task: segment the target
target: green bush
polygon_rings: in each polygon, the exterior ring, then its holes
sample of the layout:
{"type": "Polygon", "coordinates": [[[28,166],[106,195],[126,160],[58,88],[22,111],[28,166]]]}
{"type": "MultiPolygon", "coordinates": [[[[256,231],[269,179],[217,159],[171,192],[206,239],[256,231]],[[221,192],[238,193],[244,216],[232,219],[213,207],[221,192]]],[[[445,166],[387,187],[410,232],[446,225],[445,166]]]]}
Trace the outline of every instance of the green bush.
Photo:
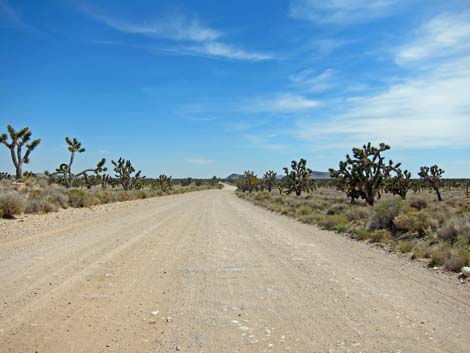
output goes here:
{"type": "Polygon", "coordinates": [[[324,215],[321,217],[319,217],[317,221],[318,225],[324,229],[329,230],[334,230],[338,227],[342,228],[345,227],[347,228],[348,220],[344,215],[324,215]]]}
{"type": "Polygon", "coordinates": [[[352,230],[352,235],[353,239],[360,240],[365,240],[369,238],[369,232],[367,228],[363,226],[359,227],[357,227],[352,230]]]}
{"type": "Polygon", "coordinates": [[[413,249],[413,243],[412,243],[408,241],[400,241],[397,246],[398,251],[401,253],[408,253],[412,251],[413,249]]]}
{"type": "Polygon", "coordinates": [[[370,233],[369,237],[369,241],[372,243],[380,243],[385,244],[389,243],[391,236],[390,238],[390,233],[388,230],[384,229],[377,229],[370,233]]]}
{"type": "Polygon", "coordinates": [[[413,233],[418,233],[419,236],[425,236],[430,226],[429,215],[424,211],[417,212],[412,212],[400,214],[394,218],[393,223],[396,229],[406,232],[413,233]]]}
{"type": "Polygon", "coordinates": [[[378,230],[382,229],[393,230],[394,228],[393,220],[398,216],[402,207],[402,201],[398,198],[390,198],[382,201],[375,206],[369,223],[369,230],[378,230]]]}
{"type": "Polygon", "coordinates": [[[68,201],[70,206],[76,208],[89,207],[92,205],[92,201],[90,196],[89,193],[84,190],[80,189],[72,189],[68,191],[69,199],[68,201]]]}

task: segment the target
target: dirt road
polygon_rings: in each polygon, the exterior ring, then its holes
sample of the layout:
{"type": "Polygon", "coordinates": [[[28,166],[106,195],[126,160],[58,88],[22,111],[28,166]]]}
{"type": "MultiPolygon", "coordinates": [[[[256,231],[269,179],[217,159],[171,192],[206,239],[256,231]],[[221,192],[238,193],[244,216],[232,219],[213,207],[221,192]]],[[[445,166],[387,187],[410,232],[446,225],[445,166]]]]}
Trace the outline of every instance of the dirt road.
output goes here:
{"type": "Polygon", "coordinates": [[[39,216],[16,223],[16,234],[6,235],[12,221],[1,221],[0,248],[0,352],[48,353],[87,352],[285,352],[470,352],[470,291],[447,276],[432,273],[421,266],[371,248],[367,245],[273,214],[239,199],[229,190],[213,190],[104,206],[66,219],[55,219],[53,215],[39,216]],[[39,217],[52,220],[47,226],[41,226],[39,217]]]}

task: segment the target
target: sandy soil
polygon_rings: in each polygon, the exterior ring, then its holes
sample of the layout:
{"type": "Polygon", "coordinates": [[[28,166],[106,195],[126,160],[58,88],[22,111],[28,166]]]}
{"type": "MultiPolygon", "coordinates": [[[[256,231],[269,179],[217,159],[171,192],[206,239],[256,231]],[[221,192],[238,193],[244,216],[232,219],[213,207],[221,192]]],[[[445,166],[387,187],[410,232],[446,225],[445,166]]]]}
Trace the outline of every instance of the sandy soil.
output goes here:
{"type": "Polygon", "coordinates": [[[25,217],[14,221],[0,220],[0,352],[66,353],[71,352],[306,352],[470,352],[470,290],[450,276],[431,272],[423,267],[369,246],[271,213],[237,198],[231,190],[211,190],[97,207],[90,210],[66,210],[57,214],[25,217]]]}

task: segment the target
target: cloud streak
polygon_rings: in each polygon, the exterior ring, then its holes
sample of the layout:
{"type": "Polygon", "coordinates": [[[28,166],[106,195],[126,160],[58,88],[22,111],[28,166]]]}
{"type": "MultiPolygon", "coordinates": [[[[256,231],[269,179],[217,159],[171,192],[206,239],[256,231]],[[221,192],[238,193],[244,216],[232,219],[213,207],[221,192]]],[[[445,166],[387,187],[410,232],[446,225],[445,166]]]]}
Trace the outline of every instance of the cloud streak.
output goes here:
{"type": "Polygon", "coordinates": [[[141,35],[154,39],[162,39],[180,42],[185,42],[188,44],[155,49],[154,52],[160,52],[177,55],[187,55],[222,58],[247,61],[260,61],[273,59],[271,55],[262,53],[252,52],[218,41],[224,34],[219,31],[204,25],[197,18],[191,18],[182,14],[173,14],[170,16],[162,16],[156,20],[151,22],[122,20],[104,14],[88,7],[81,7],[82,12],[94,20],[107,26],[117,31],[128,34],[141,35]]]}
{"type": "Polygon", "coordinates": [[[88,8],[83,8],[83,12],[97,21],[104,24],[113,29],[124,33],[133,34],[139,34],[154,38],[160,38],[173,40],[200,41],[214,40],[220,37],[221,33],[211,28],[202,25],[198,19],[189,18],[181,14],[175,14],[171,16],[162,17],[153,22],[132,22],[114,18],[88,8]]]}
{"type": "Polygon", "coordinates": [[[214,162],[214,160],[199,158],[191,158],[193,159],[188,159],[187,161],[192,164],[199,165],[206,165],[213,164],[214,162]]]}
{"type": "Polygon", "coordinates": [[[361,144],[373,139],[375,143],[386,142],[397,148],[470,147],[468,136],[470,129],[470,75],[470,56],[443,64],[419,78],[410,78],[400,83],[391,85],[388,89],[375,95],[352,98],[345,102],[346,109],[335,118],[331,118],[320,123],[300,122],[297,134],[300,138],[313,142],[322,140],[336,141],[342,144],[361,144]]]}
{"type": "Polygon", "coordinates": [[[268,112],[281,113],[300,112],[313,109],[318,106],[319,102],[306,97],[305,96],[288,93],[283,93],[281,94],[277,94],[270,97],[261,98],[255,99],[245,104],[243,110],[250,112],[268,112]]]}
{"type": "Polygon", "coordinates": [[[384,17],[392,13],[400,1],[398,0],[307,0],[292,0],[290,4],[290,9],[289,13],[291,17],[310,21],[319,24],[326,24],[347,25],[365,21],[376,18],[384,17]]]}
{"type": "Polygon", "coordinates": [[[414,39],[410,42],[398,49],[396,55],[396,62],[400,64],[413,63],[423,60],[447,57],[465,52],[470,52],[470,11],[466,11],[458,14],[448,14],[440,15],[423,24],[414,34],[414,39]]]}

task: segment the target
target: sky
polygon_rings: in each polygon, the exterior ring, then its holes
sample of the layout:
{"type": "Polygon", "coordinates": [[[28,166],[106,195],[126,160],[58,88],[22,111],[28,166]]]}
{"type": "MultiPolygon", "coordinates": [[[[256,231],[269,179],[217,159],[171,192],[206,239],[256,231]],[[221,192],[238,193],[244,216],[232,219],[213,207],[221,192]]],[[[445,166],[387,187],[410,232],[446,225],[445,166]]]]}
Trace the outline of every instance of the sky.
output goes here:
{"type": "MultiPolygon", "coordinates": [[[[390,144],[391,148],[385,155],[395,162],[400,162],[416,176],[420,166],[437,164],[446,171],[445,177],[470,177],[470,0],[292,0],[182,1],[0,0],[0,132],[6,132],[7,123],[19,128],[29,126],[35,138],[42,138],[42,142],[32,154],[27,170],[37,171],[52,170],[68,159],[64,136],[77,137],[87,150],[76,159],[76,170],[92,166],[102,157],[110,161],[123,157],[129,160],[149,178],[163,173],[177,177],[222,177],[252,169],[259,175],[270,168],[279,172],[294,159],[306,158],[310,168],[321,172],[336,166],[352,148],[369,142],[390,144]]],[[[0,171],[13,172],[8,149],[0,145],[0,171]]]]}

